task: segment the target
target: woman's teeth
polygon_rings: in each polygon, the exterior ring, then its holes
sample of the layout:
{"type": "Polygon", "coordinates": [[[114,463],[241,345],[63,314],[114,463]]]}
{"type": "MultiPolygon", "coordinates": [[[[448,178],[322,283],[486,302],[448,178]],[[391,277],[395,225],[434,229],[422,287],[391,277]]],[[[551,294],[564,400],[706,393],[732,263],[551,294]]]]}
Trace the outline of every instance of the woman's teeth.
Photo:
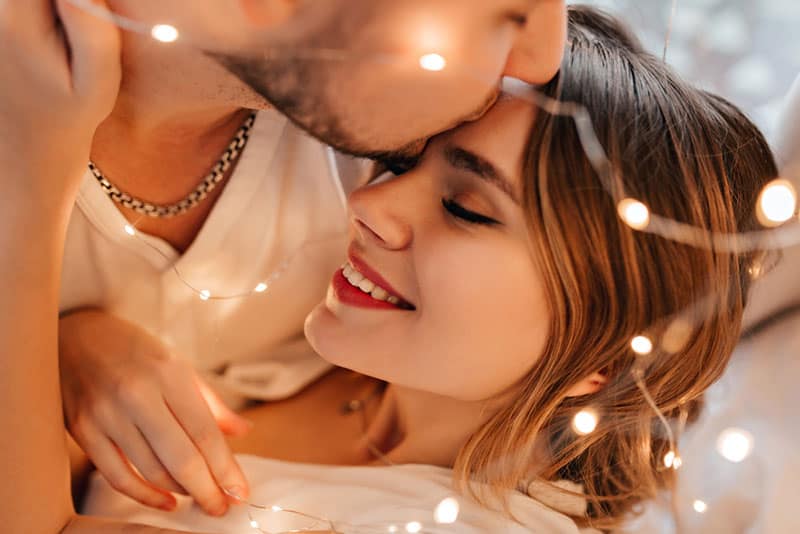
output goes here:
{"type": "Polygon", "coordinates": [[[396,305],[400,302],[398,297],[390,294],[382,288],[376,285],[370,280],[366,278],[351,265],[348,263],[343,266],[343,275],[351,285],[358,288],[363,292],[371,295],[374,299],[387,302],[391,304],[396,305]]]}

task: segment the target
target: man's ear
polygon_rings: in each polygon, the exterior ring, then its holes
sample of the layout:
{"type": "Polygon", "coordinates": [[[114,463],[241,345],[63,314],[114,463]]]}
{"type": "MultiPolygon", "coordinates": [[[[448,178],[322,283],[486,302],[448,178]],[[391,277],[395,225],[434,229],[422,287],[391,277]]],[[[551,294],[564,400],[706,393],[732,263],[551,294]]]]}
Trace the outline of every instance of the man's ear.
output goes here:
{"type": "Polygon", "coordinates": [[[596,393],[602,389],[608,382],[608,378],[604,370],[593,374],[580,381],[567,392],[567,397],[574,397],[592,394],[596,393]]]}
{"type": "Polygon", "coordinates": [[[567,31],[567,18],[565,0],[535,0],[527,13],[525,25],[517,35],[505,67],[504,75],[514,77],[535,85],[541,85],[550,81],[558,71],[563,57],[567,31]]]}
{"type": "Polygon", "coordinates": [[[257,27],[268,27],[277,26],[284,22],[292,16],[296,8],[296,0],[239,0],[242,10],[250,23],[257,27]]]}

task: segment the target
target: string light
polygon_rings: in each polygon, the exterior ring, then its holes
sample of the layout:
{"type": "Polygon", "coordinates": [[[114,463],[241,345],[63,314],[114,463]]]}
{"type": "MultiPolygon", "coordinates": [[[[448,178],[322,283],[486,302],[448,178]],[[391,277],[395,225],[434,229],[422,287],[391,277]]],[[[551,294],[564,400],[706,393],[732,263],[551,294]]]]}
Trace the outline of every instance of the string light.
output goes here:
{"type": "Polygon", "coordinates": [[[796,193],[793,186],[788,180],[782,179],[777,179],[772,181],[763,188],[759,196],[757,204],[757,214],[760,222],[765,226],[776,226],[782,224],[792,218],[795,213],[797,201],[796,193]]]}
{"type": "MultiPolygon", "coordinates": [[[[617,204],[619,216],[628,226],[636,230],[645,230],[671,240],[707,247],[713,246],[717,251],[744,252],[761,249],[782,248],[800,242],[800,232],[786,233],[777,233],[773,230],[766,232],[752,232],[744,234],[721,234],[653,215],[645,204],[632,198],[625,198],[617,204]],[[765,240],[773,236],[780,237],[770,242],[765,240]]],[[[555,101],[531,90],[531,86],[526,86],[527,99],[539,104],[545,110],[554,114],[571,116],[579,130],[583,148],[599,175],[605,176],[610,173],[601,169],[610,163],[599,142],[586,110],[577,105],[555,101]]],[[[757,202],[756,212],[764,226],[775,226],[789,220],[794,214],[796,207],[796,195],[790,183],[783,180],[777,180],[764,188],[757,202]]],[[[148,29],[153,38],[162,42],[174,42],[180,35],[177,29],[168,25],[159,25],[148,29]]],[[[419,59],[420,67],[426,70],[435,71],[444,69],[447,64],[445,58],[437,54],[427,54],[419,59]]],[[[741,435],[733,440],[733,444],[722,448],[740,451],[734,457],[747,457],[752,447],[751,435],[747,447],[742,447],[741,435]]],[[[123,28],[144,33],[135,23],[112,13],[106,16],[123,28]]],[[[683,462],[671,449],[664,457],[665,465],[677,469],[683,462]]],[[[86,0],[69,0],[73,3],[88,10],[101,10],[86,0]]],[[[678,329],[691,334],[692,324],[685,320],[678,329]]],[[[258,293],[266,291],[268,285],[263,282],[257,285],[254,291],[258,293]]],[[[201,290],[200,299],[207,300],[212,296],[208,290],[201,290]]],[[[134,227],[127,225],[124,230],[130,235],[135,235],[134,227]]],[[[607,192],[612,193],[611,182],[605,181],[607,192]]],[[[421,525],[416,522],[406,523],[406,531],[411,526],[421,525]]],[[[652,342],[646,338],[651,346],[644,354],[652,352],[652,342]]],[[[388,532],[397,532],[397,527],[391,526],[388,532]]],[[[677,339],[688,339],[688,335],[674,337],[677,339]]],[[[272,511],[281,511],[280,507],[273,507],[272,511]]],[[[222,298],[238,298],[242,295],[222,298]]],[[[594,415],[594,426],[598,421],[594,415]]],[[[661,414],[655,406],[656,414],[661,414]]],[[[684,344],[675,342],[675,346],[684,344]]]]}
{"type": "Polygon", "coordinates": [[[451,524],[456,522],[460,512],[460,506],[458,502],[455,498],[449,497],[442,500],[437,506],[434,513],[434,519],[436,523],[443,524],[451,524]]]}
{"type": "Polygon", "coordinates": [[[134,227],[130,224],[126,224],[124,228],[124,230],[127,234],[131,236],[135,236],[136,235],[136,231],[134,227]]]}
{"type": "Polygon", "coordinates": [[[167,24],[156,24],[151,30],[151,36],[156,40],[163,43],[174,43],[179,37],[179,32],[174,26],[167,24]]]}
{"type": "Polygon", "coordinates": [[[728,428],[721,433],[717,440],[717,451],[727,460],[734,463],[739,463],[748,457],[752,451],[754,439],[751,433],[739,428],[728,428]]]}
{"type": "Polygon", "coordinates": [[[589,434],[595,430],[598,424],[598,417],[592,410],[580,410],[574,417],[572,422],[573,430],[580,435],[585,435],[589,434]]]}
{"type": "Polygon", "coordinates": [[[637,354],[642,355],[646,355],[651,353],[653,349],[653,344],[651,340],[647,337],[643,335],[638,335],[640,336],[636,336],[631,340],[630,345],[633,351],[637,354]]]}
{"type": "Polygon", "coordinates": [[[693,507],[696,512],[701,514],[706,512],[707,508],[708,508],[706,503],[704,501],[700,500],[695,500],[693,503],[693,507]]]}
{"type": "Polygon", "coordinates": [[[406,524],[405,527],[406,532],[413,534],[419,533],[422,529],[422,524],[416,521],[411,521],[406,524]]]}
{"type": "Polygon", "coordinates": [[[447,62],[444,57],[439,54],[431,53],[421,56],[419,61],[420,65],[424,70],[433,71],[439,71],[443,70],[447,66],[447,62]]]}
{"type": "Polygon", "coordinates": [[[676,457],[676,455],[674,451],[670,450],[665,455],[663,461],[665,466],[669,468],[673,466],[674,461],[676,457]]]}
{"type": "Polygon", "coordinates": [[[619,202],[618,207],[618,211],[619,215],[624,222],[633,229],[640,230],[645,229],[648,225],[650,221],[650,212],[646,205],[639,201],[631,198],[626,198],[619,202]]]}

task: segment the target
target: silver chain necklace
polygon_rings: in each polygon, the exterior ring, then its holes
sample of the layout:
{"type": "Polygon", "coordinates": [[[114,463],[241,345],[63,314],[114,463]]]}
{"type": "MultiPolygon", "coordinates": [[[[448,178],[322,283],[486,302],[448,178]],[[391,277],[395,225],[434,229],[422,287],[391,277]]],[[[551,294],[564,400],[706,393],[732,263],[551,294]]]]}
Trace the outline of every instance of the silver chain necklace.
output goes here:
{"type": "Polygon", "coordinates": [[[154,218],[172,218],[186,213],[201,203],[217,186],[223,179],[226,172],[237,159],[248,142],[251,130],[256,118],[257,113],[253,112],[237,132],[235,136],[211,171],[191,193],[181,200],[175,203],[167,205],[158,205],[139,199],[121,191],[108,180],[91,160],[88,165],[89,169],[97,180],[105,193],[115,202],[138,213],[154,218]]]}

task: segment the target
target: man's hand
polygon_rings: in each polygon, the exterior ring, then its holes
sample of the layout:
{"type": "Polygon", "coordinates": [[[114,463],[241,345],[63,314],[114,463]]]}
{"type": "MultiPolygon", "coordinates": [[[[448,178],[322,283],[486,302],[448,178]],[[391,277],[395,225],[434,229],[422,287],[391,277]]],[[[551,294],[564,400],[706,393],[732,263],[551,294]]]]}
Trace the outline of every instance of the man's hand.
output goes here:
{"type": "Polygon", "coordinates": [[[226,443],[222,433],[240,435],[249,431],[249,423],[228,409],[198,377],[191,365],[174,357],[159,341],[136,326],[100,311],[88,310],[71,313],[60,320],[59,333],[60,372],[65,415],[70,433],[113,487],[145,505],[170,510],[175,507],[175,499],[169,492],[188,493],[211,515],[224,515],[229,501],[221,488],[227,489],[243,497],[247,497],[247,482],[226,443]]]}
{"type": "Polygon", "coordinates": [[[57,13],[53,9],[53,0],[0,0],[0,90],[0,161],[6,174],[12,169],[16,175],[29,177],[16,184],[24,194],[49,195],[56,199],[71,192],[82,177],[88,157],[90,144],[97,125],[111,112],[117,97],[121,78],[120,37],[115,27],[75,7],[67,0],[56,0],[57,13]],[[40,178],[50,178],[44,184],[40,178]]]}

